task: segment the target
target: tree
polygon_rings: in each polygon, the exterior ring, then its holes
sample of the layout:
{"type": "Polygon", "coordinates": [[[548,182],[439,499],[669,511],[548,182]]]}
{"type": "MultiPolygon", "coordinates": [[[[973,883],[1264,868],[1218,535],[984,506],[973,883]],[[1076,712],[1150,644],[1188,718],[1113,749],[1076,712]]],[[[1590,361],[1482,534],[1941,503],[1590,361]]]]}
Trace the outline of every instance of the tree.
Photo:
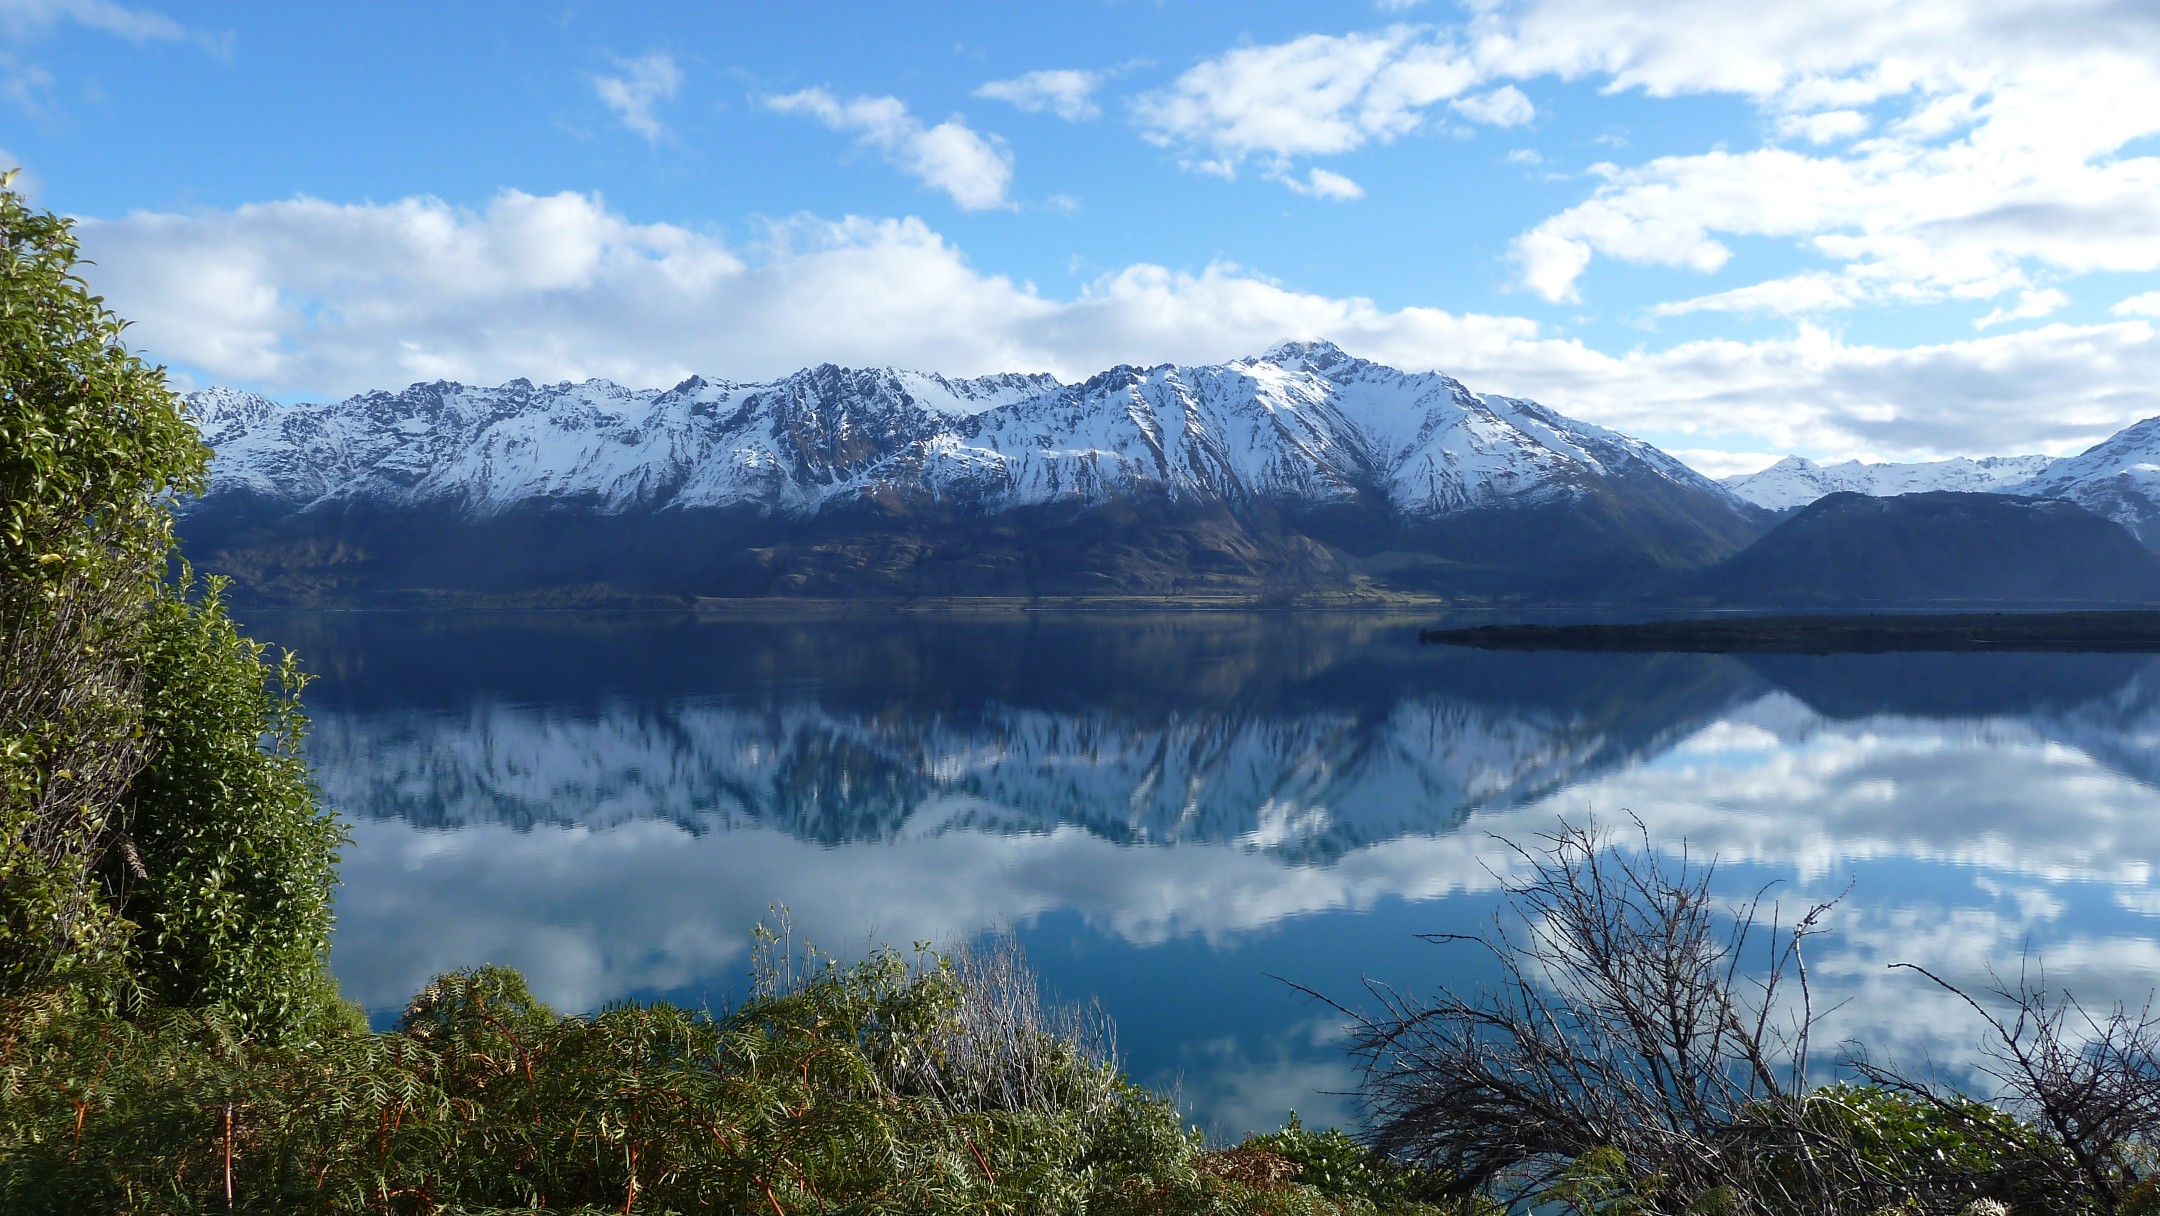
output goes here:
{"type": "Polygon", "coordinates": [[[269,1030],[323,993],[329,889],[338,837],[298,757],[300,673],[289,657],[275,669],[227,617],[217,587],[171,576],[174,499],[203,489],[209,455],[158,369],[121,344],[124,325],[78,275],[79,250],[68,220],[32,206],[0,175],[0,997],[56,989],[105,1008],[160,1003],[226,1005],[248,1027],[269,1030]]]}

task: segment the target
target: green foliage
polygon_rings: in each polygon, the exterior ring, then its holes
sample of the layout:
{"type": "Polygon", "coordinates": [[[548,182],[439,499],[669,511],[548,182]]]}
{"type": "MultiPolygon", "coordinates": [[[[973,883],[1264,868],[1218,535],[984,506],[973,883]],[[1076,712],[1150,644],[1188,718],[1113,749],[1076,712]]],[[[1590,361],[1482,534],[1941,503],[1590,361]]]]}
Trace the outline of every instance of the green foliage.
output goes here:
{"type": "Polygon", "coordinates": [[[121,345],[122,325],[77,275],[78,249],[66,219],[33,209],[0,176],[0,998],[54,990],[104,1010],[212,1006],[243,1036],[303,1035],[352,1016],[338,1004],[324,964],[339,830],[322,808],[298,750],[306,726],[297,701],[304,679],[290,654],[273,667],[226,615],[218,585],[168,580],[173,497],[202,489],[208,454],[158,370],[121,345]]]}
{"type": "Polygon", "coordinates": [[[1423,1167],[1398,1163],[1378,1156],[1352,1136],[1334,1127],[1320,1131],[1307,1130],[1294,1112],[1283,1129],[1248,1138],[1241,1147],[1262,1149],[1278,1155],[1297,1168],[1296,1180],[1325,1195],[1365,1200],[1383,1209],[1420,1202],[1436,1202],[1446,1189],[1446,1175],[1423,1167]]]}
{"type": "Polygon", "coordinates": [[[110,851],[125,837],[117,803],[142,759],[139,668],[131,662],[171,544],[170,494],[200,488],[208,455],[157,370],[136,359],[119,342],[122,325],[76,275],[77,247],[67,220],[29,207],[8,185],[11,175],[0,176],[0,994],[56,984],[93,989],[109,987],[119,970],[129,934],[107,893],[120,869],[110,851]]]}
{"type": "Polygon", "coordinates": [[[1993,1105],[1963,1096],[1922,1097],[1873,1085],[1839,1084],[1820,1088],[1807,1096],[1802,1113],[1803,1125],[1822,1143],[1835,1146],[1840,1176],[1880,1181],[1894,1204],[1942,1203],[1945,1199],[2008,1200],[2019,1213],[2066,1213],[2086,1210],[2058,1182],[2070,1172],[2061,1145],[2042,1130],[1993,1105]]]}
{"type": "Polygon", "coordinates": [[[13,173],[0,177],[0,578],[51,588],[64,567],[100,567],[116,556],[133,560],[130,574],[161,560],[170,546],[171,520],[163,495],[201,489],[208,454],[167,387],[161,370],[144,363],[119,344],[123,326],[75,272],[79,250],[67,219],[31,208],[9,185],[13,173]]]}
{"type": "MultiPolygon", "coordinates": [[[[533,998],[516,972],[491,967],[440,976],[415,998],[395,1034],[323,1033],[305,1042],[264,1042],[221,1011],[162,1012],[132,1021],[91,1013],[49,997],[15,1001],[0,1015],[0,1210],[24,1213],[198,1213],[230,1211],[286,1213],[611,1212],[1311,1214],[1435,1211],[1350,1187],[1335,1191],[1213,1168],[1246,1149],[1210,1154],[1165,1099],[1124,1082],[1033,1091],[1090,1097],[1003,1109],[925,1092],[918,1063],[951,1047],[981,997],[935,957],[880,953],[852,967],[823,958],[722,1017],[662,1004],[618,1003],[590,1017],[560,1017],[533,998]]],[[[1279,1143],[1316,1161],[1337,1161],[1348,1137],[1290,1129],[1279,1143]]]]}
{"type": "Polygon", "coordinates": [[[153,604],[142,653],[148,762],[130,788],[132,835],[145,874],[127,889],[123,911],[138,928],[131,961],[134,978],[149,1004],[176,1007],[216,1006],[225,1009],[240,1030],[260,1035],[306,1030],[334,1001],[325,969],[341,829],[321,804],[301,751],[306,725],[298,700],[306,679],[289,651],[274,665],[265,661],[265,647],[244,637],[223,608],[220,580],[210,580],[197,596],[186,574],[153,604]]]}

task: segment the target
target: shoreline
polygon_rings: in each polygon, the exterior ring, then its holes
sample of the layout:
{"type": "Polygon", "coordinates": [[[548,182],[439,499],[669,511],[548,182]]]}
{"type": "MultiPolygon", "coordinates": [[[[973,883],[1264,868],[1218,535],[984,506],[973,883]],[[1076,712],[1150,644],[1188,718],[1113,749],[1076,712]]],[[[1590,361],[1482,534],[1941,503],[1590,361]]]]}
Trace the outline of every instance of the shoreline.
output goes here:
{"type": "Polygon", "coordinates": [[[1849,614],[1795,615],[1571,625],[1506,624],[1420,631],[1419,642],[1493,650],[1542,651],[1835,654],[1910,651],[1975,652],[2093,652],[2160,653],[2160,610],[2101,610],[1873,615],[1849,614]]]}

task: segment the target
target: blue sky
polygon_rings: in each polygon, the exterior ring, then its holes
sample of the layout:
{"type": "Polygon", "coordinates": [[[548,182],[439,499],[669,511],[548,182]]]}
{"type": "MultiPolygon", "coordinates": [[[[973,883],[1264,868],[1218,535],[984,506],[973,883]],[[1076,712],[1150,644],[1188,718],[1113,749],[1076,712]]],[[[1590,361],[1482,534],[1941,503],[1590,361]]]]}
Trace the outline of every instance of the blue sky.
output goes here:
{"type": "Polygon", "coordinates": [[[0,152],[40,203],[79,217],[94,281],[182,386],[231,383],[295,400],[422,380],[766,378],[808,363],[897,364],[962,375],[1023,368],[1079,377],[1115,362],[1220,361],[1290,337],[1322,337],[1399,367],[1436,369],[1649,438],[1719,473],[1782,455],[1897,457],[2075,450],[2160,407],[2160,6],[2141,0],[1486,0],[1337,5],[1149,3],[993,4],[160,6],[103,0],[0,0],[0,152]]]}

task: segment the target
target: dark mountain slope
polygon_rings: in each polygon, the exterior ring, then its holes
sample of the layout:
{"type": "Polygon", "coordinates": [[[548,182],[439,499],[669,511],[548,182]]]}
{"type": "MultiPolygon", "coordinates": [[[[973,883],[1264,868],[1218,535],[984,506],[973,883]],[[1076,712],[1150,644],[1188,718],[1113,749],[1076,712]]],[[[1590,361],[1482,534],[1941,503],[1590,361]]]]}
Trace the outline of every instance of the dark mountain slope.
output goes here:
{"type": "Polygon", "coordinates": [[[2127,530],[2068,501],[1991,494],[1936,492],[1878,498],[1846,491],[1818,499],[1729,560],[1686,581],[1680,590],[1717,603],[1753,607],[1832,608],[1974,604],[2020,605],[2160,604],[2160,556],[2146,549],[2127,530]]]}

